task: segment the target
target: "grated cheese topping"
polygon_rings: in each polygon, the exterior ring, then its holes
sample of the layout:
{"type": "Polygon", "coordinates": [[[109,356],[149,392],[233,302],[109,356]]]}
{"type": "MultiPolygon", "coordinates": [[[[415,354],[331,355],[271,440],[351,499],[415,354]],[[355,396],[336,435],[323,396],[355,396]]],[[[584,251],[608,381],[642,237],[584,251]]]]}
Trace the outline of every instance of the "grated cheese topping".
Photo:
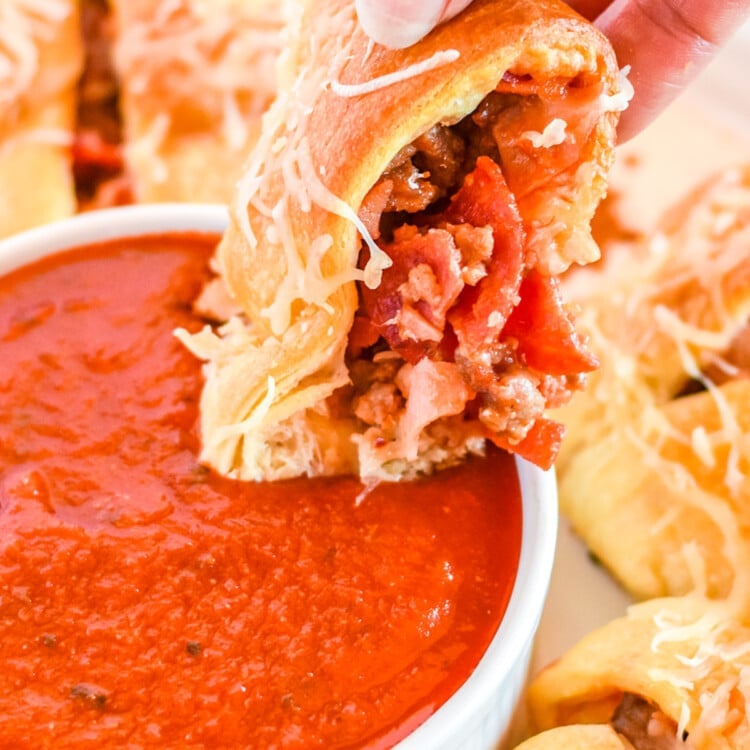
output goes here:
{"type": "Polygon", "coordinates": [[[622,112],[627,109],[635,93],[634,87],[628,77],[631,70],[631,65],[626,65],[619,71],[618,78],[618,91],[612,94],[601,94],[599,101],[602,112],[622,112]]]}
{"type": "MultiPolygon", "coordinates": [[[[648,679],[677,692],[677,738],[689,732],[688,747],[750,748],[750,712],[737,712],[737,706],[750,705],[750,631],[739,626],[750,618],[750,548],[748,498],[750,490],[750,440],[747,407],[736,384],[722,384],[746,373],[723,360],[738,332],[745,329],[750,318],[750,166],[719,174],[667,217],[657,232],[617,267],[618,277],[599,278],[576,298],[584,310],[578,321],[603,363],[590,388],[564,417],[573,446],[576,471],[586,466],[587,447],[610,438],[614,452],[625,442],[636,449],[645,468],[642,481],[657,483],[634,501],[634,519],[640,517],[648,528],[634,553],[653,582],[650,596],[688,591],[686,599],[703,602],[701,614],[686,618],[666,608],[652,619],[657,630],[651,642],[651,652],[659,655],[657,668],[648,669],[648,679]],[[703,391],[699,409],[694,397],[678,398],[689,380],[699,383],[703,391]],[[657,495],[665,508],[658,516],[640,508],[657,495]],[[711,424],[699,418],[708,410],[713,414],[711,424]]],[[[592,525],[603,544],[591,536],[586,540],[616,575],[634,578],[639,571],[606,551],[607,538],[618,531],[597,518],[592,525]]],[[[572,502],[576,525],[586,538],[588,522],[572,502]]],[[[567,467],[558,468],[564,488],[567,467]]],[[[603,460],[594,447],[590,456],[603,460]]],[[[567,499],[561,494],[564,512],[567,499]]]]}
{"type": "Polygon", "coordinates": [[[220,122],[223,139],[228,148],[240,152],[248,145],[249,124],[259,119],[275,95],[274,66],[282,45],[280,13],[276,2],[226,4],[222,7],[210,6],[202,0],[161,0],[148,14],[124,20],[115,48],[115,62],[127,94],[137,100],[140,117],[152,118],[152,123],[145,128],[147,134],[135,148],[155,154],[162,143],[152,137],[155,132],[164,132],[163,122],[156,124],[156,120],[168,117],[168,128],[187,126],[184,111],[198,110],[204,113],[204,119],[196,118],[193,127],[213,127],[214,122],[220,122]]]}
{"type": "Polygon", "coordinates": [[[554,118],[544,129],[542,132],[534,131],[524,131],[521,135],[521,137],[529,140],[534,148],[549,148],[561,144],[566,141],[567,133],[566,135],[567,122],[560,118],[554,118]]]}
{"type": "Polygon", "coordinates": [[[680,600],[666,600],[662,608],[653,615],[652,621],[656,631],[651,642],[651,651],[667,658],[667,666],[647,670],[649,678],[658,682],[666,682],[682,697],[677,726],[677,738],[688,732],[691,748],[713,747],[744,748],[750,736],[750,718],[744,707],[750,695],[750,631],[742,625],[735,609],[723,603],[691,596],[687,608],[673,605],[680,600]],[[737,695],[742,697],[738,712],[737,695]]]}
{"type": "Polygon", "coordinates": [[[69,17],[73,10],[71,3],[66,0],[3,0],[0,4],[0,108],[9,107],[17,102],[22,95],[28,91],[39,71],[39,55],[41,46],[52,39],[58,26],[69,17]]]}
{"type": "MultiPolygon", "coordinates": [[[[266,232],[266,241],[276,240],[287,262],[286,276],[272,305],[263,311],[276,335],[288,328],[293,302],[300,300],[326,309],[326,299],[340,286],[351,281],[362,281],[369,289],[379,286],[383,270],[391,266],[391,259],[374,241],[352,206],[330,191],[324,182],[325,174],[312,160],[306,126],[308,118],[317,99],[326,88],[341,96],[359,96],[421,74],[459,59],[457,50],[445,50],[407,68],[360,84],[343,85],[337,81],[338,73],[351,56],[350,46],[345,45],[334,56],[330,74],[309,67],[301,71],[286,92],[282,90],[266,116],[264,132],[248,163],[244,174],[238,183],[234,205],[242,233],[250,246],[255,247],[258,240],[246,216],[249,204],[273,220],[273,232],[266,232]],[[313,204],[352,223],[369,250],[369,257],[363,270],[354,267],[335,277],[324,280],[320,272],[321,248],[331,248],[332,238],[319,237],[311,246],[318,252],[306,253],[307,262],[303,263],[292,238],[288,236],[288,211],[291,200],[304,211],[308,212],[313,204]],[[259,196],[267,176],[278,169],[284,177],[285,191],[274,206],[265,206],[259,196]]],[[[338,22],[349,31],[346,37],[351,38],[357,17],[348,9],[339,15],[338,22]]],[[[316,45],[313,37],[307,44],[316,45]]],[[[280,68],[286,65],[282,58],[280,68]]]]}
{"type": "Polygon", "coordinates": [[[336,80],[329,81],[329,86],[334,93],[343,97],[352,97],[365,95],[394,84],[422,74],[426,72],[450,63],[454,62],[460,58],[459,50],[449,49],[436,52],[428,58],[398,71],[358,84],[343,84],[336,80]]]}

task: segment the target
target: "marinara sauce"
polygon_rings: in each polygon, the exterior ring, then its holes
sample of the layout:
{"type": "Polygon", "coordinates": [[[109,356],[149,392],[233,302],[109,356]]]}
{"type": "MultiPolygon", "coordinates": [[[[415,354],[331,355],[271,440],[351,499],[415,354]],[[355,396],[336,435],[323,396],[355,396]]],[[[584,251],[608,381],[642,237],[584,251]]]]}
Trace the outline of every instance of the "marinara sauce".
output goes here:
{"type": "Polygon", "coordinates": [[[0,747],[5,748],[334,748],[391,746],[435,711],[467,677],[498,628],[511,591],[519,553],[521,520],[518,484],[511,458],[499,452],[420,482],[380,485],[358,503],[362,485],[350,478],[242,484],[216,475],[198,463],[198,402],[202,383],[200,365],[171,334],[176,326],[201,327],[190,306],[205,280],[213,239],[188,234],[105,243],[54,255],[0,278],[0,747]]]}

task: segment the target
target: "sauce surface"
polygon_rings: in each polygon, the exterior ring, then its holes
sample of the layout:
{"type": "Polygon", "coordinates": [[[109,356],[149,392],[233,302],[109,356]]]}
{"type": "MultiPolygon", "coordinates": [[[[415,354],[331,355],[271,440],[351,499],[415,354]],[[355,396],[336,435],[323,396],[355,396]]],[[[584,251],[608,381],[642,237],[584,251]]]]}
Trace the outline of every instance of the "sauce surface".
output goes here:
{"type": "Polygon", "coordinates": [[[465,681],[496,631],[510,596],[519,554],[521,522],[519,490],[512,459],[499,452],[414,484],[381,485],[357,502],[363,487],[351,477],[249,485],[219,477],[198,464],[198,401],[202,382],[199,364],[172,335],[174,327],[201,328],[190,306],[207,277],[211,238],[176,235],[97,245],[46,258],[0,278],[0,748],[310,748],[389,747],[423,721],[465,681]]]}

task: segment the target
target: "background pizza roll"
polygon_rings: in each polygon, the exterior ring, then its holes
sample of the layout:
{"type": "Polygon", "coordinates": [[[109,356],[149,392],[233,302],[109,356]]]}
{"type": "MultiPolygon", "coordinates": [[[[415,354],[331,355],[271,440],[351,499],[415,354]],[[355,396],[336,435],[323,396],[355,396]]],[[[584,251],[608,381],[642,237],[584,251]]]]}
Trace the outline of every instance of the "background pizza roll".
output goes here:
{"type": "Polygon", "coordinates": [[[577,322],[591,336],[591,345],[600,358],[600,369],[590,377],[588,387],[556,415],[568,426],[558,465],[563,472],[567,461],[582,446],[595,443],[614,428],[627,424],[633,416],[655,404],[660,405],[699,386],[706,376],[718,383],[750,373],[750,255],[746,252],[750,242],[750,164],[720,172],[690,193],[665,215],[656,231],[635,251],[616,265],[616,276],[605,271],[590,274],[585,283],[573,278],[570,291],[582,309],[577,322]]]}
{"type": "Polygon", "coordinates": [[[570,725],[552,729],[533,736],[517,746],[516,750],[633,750],[632,745],[609,725],[570,725]]]}
{"type": "Polygon", "coordinates": [[[650,242],[650,255],[622,263],[624,281],[612,284],[601,278],[595,285],[608,296],[581,297],[583,327],[588,330],[601,361],[601,370],[592,376],[589,391],[580,394],[558,414],[569,430],[558,464],[561,509],[593,552],[636,597],[645,598],[698,590],[714,597],[740,596],[749,601],[750,521],[747,508],[750,495],[750,260],[750,169],[742,168],[719,175],[672,211],[650,242]]]}
{"type": "Polygon", "coordinates": [[[591,550],[632,594],[640,598],[699,591],[716,598],[739,596],[750,614],[750,520],[748,504],[750,482],[750,379],[741,379],[669,402],[660,407],[652,406],[598,442],[584,448],[571,458],[560,478],[559,486],[562,509],[591,550]]]}
{"type": "Polygon", "coordinates": [[[81,71],[82,61],[78,3],[74,0],[48,0],[32,3],[21,0],[4,0],[0,5],[0,237],[74,213],[76,205],[71,164],[71,148],[75,126],[76,84],[81,71]]]}
{"type": "Polygon", "coordinates": [[[596,363],[576,333],[553,276],[572,263],[584,263],[599,256],[588,225],[604,189],[618,111],[628,104],[629,86],[618,73],[611,48],[598,31],[559,2],[480,1],[411,48],[395,51],[373,44],[358,26],[351,2],[328,0],[292,14],[290,47],[281,56],[278,97],[265,119],[263,132],[237,188],[230,225],[217,254],[222,277],[242,313],[215,335],[207,332],[189,342],[209,362],[202,404],[203,458],[218,469],[250,479],[353,471],[367,477],[397,479],[454,462],[467,453],[481,451],[487,437],[545,466],[552,462],[559,442],[560,428],[542,416],[550,402],[561,403],[596,363]]]}
{"type": "Polygon", "coordinates": [[[750,692],[747,676],[750,665],[750,631],[734,618],[731,607],[697,597],[679,597],[653,600],[631,607],[626,615],[589,634],[561,658],[542,671],[533,681],[529,690],[529,706],[533,723],[539,729],[579,723],[608,724],[636,748],[659,748],[701,750],[733,750],[747,747],[750,737],[747,708],[750,692]]]}
{"type": "Polygon", "coordinates": [[[275,94],[275,64],[281,45],[281,4],[272,0],[180,0],[176,2],[155,2],[151,0],[113,0],[114,22],[114,64],[120,87],[120,109],[124,125],[125,163],[136,202],[173,201],[228,202],[245,157],[260,132],[260,118],[275,94]]]}

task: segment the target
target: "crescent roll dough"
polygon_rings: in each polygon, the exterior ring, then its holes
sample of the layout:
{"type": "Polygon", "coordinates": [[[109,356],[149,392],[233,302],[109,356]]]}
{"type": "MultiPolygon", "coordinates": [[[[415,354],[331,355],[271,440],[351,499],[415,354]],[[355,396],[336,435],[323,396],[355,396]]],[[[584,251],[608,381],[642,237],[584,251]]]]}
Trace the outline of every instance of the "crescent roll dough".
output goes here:
{"type": "Polygon", "coordinates": [[[71,147],[75,123],[76,83],[81,71],[83,53],[80,32],[78,3],[74,0],[43,0],[39,2],[24,0],[4,0],[0,5],[0,237],[75,213],[76,203],[71,167],[71,147]]]}
{"type": "Polygon", "coordinates": [[[750,167],[719,175],[674,210],[651,241],[652,254],[625,284],[606,286],[607,298],[582,299],[585,321],[602,362],[588,392],[580,394],[557,415],[568,427],[569,442],[563,446],[559,467],[561,508],[591,549],[635,597],[644,598],[700,590],[712,597],[740,597],[750,610],[750,336],[750,167]]]}
{"type": "Polygon", "coordinates": [[[281,44],[281,2],[267,0],[113,0],[116,24],[115,63],[121,87],[121,109],[125,126],[125,159],[137,202],[175,201],[228,202],[246,154],[259,135],[261,116],[276,93],[274,68],[281,44]]]}
{"type": "Polygon", "coordinates": [[[747,707],[750,703],[750,631],[733,618],[729,607],[698,597],[656,599],[631,607],[627,614],[588,635],[566,654],[541,672],[529,687],[529,706],[532,722],[540,731],[563,725],[591,724],[610,727],[636,748],[664,748],[668,750],[740,750],[750,746],[750,724],[747,707]]]}
{"type": "Polygon", "coordinates": [[[215,333],[206,330],[188,343],[208,364],[202,402],[203,459],[221,471],[244,478],[273,479],[295,475],[353,472],[369,478],[398,479],[454,462],[469,452],[481,452],[486,437],[546,466],[552,462],[560,436],[558,426],[543,417],[545,406],[565,400],[595,364],[562,305],[554,273],[597,257],[588,222],[605,188],[617,115],[630,94],[605,38],[561,2],[480,1],[411,48],[395,51],[373,44],[358,27],[351,1],[325,0],[291,13],[290,45],[281,56],[278,96],[265,119],[263,132],[240,180],[218,258],[222,278],[242,312],[215,333]]]}
{"type": "Polygon", "coordinates": [[[632,745],[620,735],[610,725],[570,725],[549,730],[534,736],[517,746],[515,750],[633,750],[632,745]]]}

